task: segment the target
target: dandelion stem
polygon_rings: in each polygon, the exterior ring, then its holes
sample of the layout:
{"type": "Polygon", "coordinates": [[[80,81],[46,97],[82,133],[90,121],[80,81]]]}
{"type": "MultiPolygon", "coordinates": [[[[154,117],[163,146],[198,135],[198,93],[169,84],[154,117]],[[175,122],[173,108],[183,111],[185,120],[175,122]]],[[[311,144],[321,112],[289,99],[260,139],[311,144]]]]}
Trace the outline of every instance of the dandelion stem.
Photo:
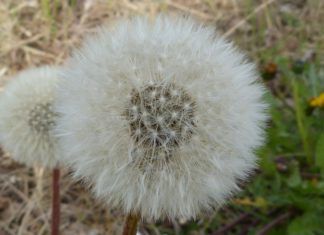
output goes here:
{"type": "Polygon", "coordinates": [[[53,171],[52,194],[53,192],[52,203],[52,235],[59,235],[60,215],[60,171],[57,167],[53,171]]]}
{"type": "Polygon", "coordinates": [[[126,220],[123,231],[123,235],[136,235],[137,229],[137,225],[139,220],[139,216],[135,215],[134,215],[130,213],[127,217],[126,220]]]}

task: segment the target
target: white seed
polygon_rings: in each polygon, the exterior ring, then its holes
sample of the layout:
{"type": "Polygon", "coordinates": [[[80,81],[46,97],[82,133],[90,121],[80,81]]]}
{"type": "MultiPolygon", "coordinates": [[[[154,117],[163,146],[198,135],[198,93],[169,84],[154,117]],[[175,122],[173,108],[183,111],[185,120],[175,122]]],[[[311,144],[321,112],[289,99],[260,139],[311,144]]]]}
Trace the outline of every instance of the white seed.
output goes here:
{"type": "Polygon", "coordinates": [[[131,109],[133,110],[131,111],[137,112],[138,108],[135,104],[134,107],[133,105],[131,109]]]}
{"type": "Polygon", "coordinates": [[[151,133],[154,139],[156,139],[158,135],[159,134],[155,131],[152,131],[151,133]]]}
{"type": "Polygon", "coordinates": [[[171,91],[171,95],[174,96],[178,96],[179,92],[178,91],[174,89],[174,90],[171,91]]]}
{"type": "Polygon", "coordinates": [[[190,110],[191,108],[191,107],[190,103],[185,103],[184,106],[185,111],[186,110],[190,110]]]}
{"type": "Polygon", "coordinates": [[[143,120],[145,121],[143,122],[145,126],[151,126],[151,122],[147,120],[143,120]]]}
{"type": "Polygon", "coordinates": [[[157,93],[156,89],[155,91],[154,89],[151,93],[151,97],[154,98],[156,97],[157,93]]]}
{"type": "Polygon", "coordinates": [[[166,98],[163,96],[161,96],[159,100],[161,104],[164,104],[166,102],[166,98]]]}
{"type": "Polygon", "coordinates": [[[176,132],[173,130],[171,130],[170,133],[171,136],[174,137],[176,136],[176,132]]]}
{"type": "Polygon", "coordinates": [[[142,115],[143,117],[147,117],[148,116],[148,112],[144,111],[143,110],[142,115]]]}
{"type": "Polygon", "coordinates": [[[141,129],[139,127],[137,130],[136,128],[135,135],[140,135],[141,133],[141,129]]]}
{"type": "Polygon", "coordinates": [[[178,117],[178,113],[174,111],[174,113],[173,111],[171,115],[172,119],[176,119],[178,117]]]}
{"type": "Polygon", "coordinates": [[[161,124],[162,122],[163,124],[163,117],[162,116],[158,116],[157,118],[157,122],[161,124]]]}

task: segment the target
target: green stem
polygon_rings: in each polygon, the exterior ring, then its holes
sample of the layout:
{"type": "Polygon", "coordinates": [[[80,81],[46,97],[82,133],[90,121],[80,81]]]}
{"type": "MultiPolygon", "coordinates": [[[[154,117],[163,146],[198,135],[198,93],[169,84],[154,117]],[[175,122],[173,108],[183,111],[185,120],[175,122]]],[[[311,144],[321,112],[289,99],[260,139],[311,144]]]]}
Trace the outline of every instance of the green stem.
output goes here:
{"type": "Polygon", "coordinates": [[[51,20],[52,16],[51,18],[50,2],[49,0],[41,0],[41,6],[43,15],[48,19],[51,20]]]}
{"type": "Polygon", "coordinates": [[[300,98],[299,85],[295,79],[297,78],[292,78],[293,97],[295,104],[295,112],[298,129],[301,137],[304,151],[306,155],[308,163],[312,163],[313,161],[309,143],[308,134],[305,121],[305,116],[301,105],[300,98]]]}

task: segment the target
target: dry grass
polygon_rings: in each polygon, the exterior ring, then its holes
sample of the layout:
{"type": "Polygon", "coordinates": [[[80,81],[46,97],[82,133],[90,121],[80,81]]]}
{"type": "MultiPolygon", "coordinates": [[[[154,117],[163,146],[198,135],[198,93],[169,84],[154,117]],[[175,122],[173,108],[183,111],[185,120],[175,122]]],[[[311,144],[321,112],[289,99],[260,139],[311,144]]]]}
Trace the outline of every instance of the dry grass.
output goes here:
{"type": "MultiPolygon", "coordinates": [[[[323,60],[324,40],[323,28],[324,10],[324,2],[320,0],[216,0],[124,0],[73,0],[67,1],[31,0],[27,1],[1,0],[0,5],[0,85],[5,83],[11,76],[23,69],[43,64],[62,64],[71,52],[72,48],[79,45],[84,35],[94,31],[97,26],[104,24],[111,24],[116,20],[134,15],[147,15],[152,18],[160,12],[167,12],[171,14],[189,14],[201,20],[217,26],[228,37],[235,41],[255,59],[261,63],[265,60],[270,61],[274,55],[285,55],[295,58],[312,55],[315,51],[319,54],[319,58],[323,60]]],[[[50,214],[50,173],[42,169],[29,169],[12,161],[8,155],[2,153],[0,157],[0,235],[7,235],[49,234],[50,214]]],[[[62,188],[62,223],[61,228],[64,235],[73,234],[118,234],[122,218],[118,212],[107,211],[99,202],[95,202],[81,184],[72,182],[66,172],[61,182],[62,188]]],[[[144,234],[148,229],[151,233],[160,234],[153,225],[145,225],[142,229],[144,234]]]]}

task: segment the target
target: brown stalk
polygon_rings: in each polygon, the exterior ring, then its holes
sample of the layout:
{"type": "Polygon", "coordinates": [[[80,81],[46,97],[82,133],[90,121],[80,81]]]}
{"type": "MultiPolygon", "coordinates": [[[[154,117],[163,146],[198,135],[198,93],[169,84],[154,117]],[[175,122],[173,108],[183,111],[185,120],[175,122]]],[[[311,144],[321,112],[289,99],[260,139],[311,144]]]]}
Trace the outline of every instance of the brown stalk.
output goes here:
{"type": "Polygon", "coordinates": [[[52,235],[59,235],[60,215],[60,171],[58,168],[54,168],[56,169],[53,169],[53,175],[52,190],[53,195],[52,202],[52,235]]]}
{"type": "Polygon", "coordinates": [[[259,231],[255,234],[258,235],[264,235],[268,233],[269,231],[270,230],[277,225],[282,223],[292,215],[290,214],[292,213],[289,212],[285,213],[281,215],[275,219],[271,222],[269,223],[259,231]]]}
{"type": "Polygon", "coordinates": [[[139,216],[135,215],[134,215],[130,213],[127,217],[126,220],[123,231],[123,235],[136,235],[137,229],[137,225],[139,220],[139,216]]]}

